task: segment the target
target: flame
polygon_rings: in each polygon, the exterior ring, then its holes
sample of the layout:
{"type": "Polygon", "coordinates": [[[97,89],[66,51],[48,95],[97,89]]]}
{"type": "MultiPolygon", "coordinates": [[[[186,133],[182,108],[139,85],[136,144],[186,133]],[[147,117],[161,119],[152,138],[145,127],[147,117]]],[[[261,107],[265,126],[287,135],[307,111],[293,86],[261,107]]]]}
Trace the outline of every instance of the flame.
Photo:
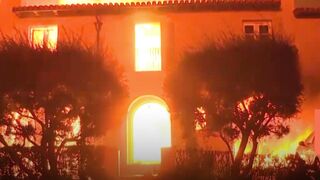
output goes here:
{"type": "Polygon", "coordinates": [[[195,121],[194,119],[195,126],[195,130],[198,131],[199,131],[205,128],[207,124],[206,119],[206,113],[204,108],[202,107],[197,107],[196,111],[195,112],[195,121]]]}
{"type": "MultiPolygon", "coordinates": [[[[263,167],[268,167],[273,166],[274,162],[274,159],[277,159],[279,164],[280,163],[286,165],[286,159],[285,159],[287,156],[296,154],[297,150],[298,147],[300,142],[303,141],[312,133],[313,129],[311,128],[307,128],[307,129],[303,131],[303,132],[296,136],[290,135],[289,133],[288,137],[285,137],[283,141],[282,141],[278,139],[275,140],[271,138],[267,138],[260,142],[258,148],[258,154],[263,155],[264,155],[263,161],[262,164],[263,167]],[[274,142],[278,142],[281,141],[281,143],[276,143],[274,142]]],[[[241,141],[242,140],[238,139],[234,142],[233,147],[233,151],[234,155],[236,155],[238,151],[241,141]]],[[[253,143],[249,142],[245,150],[245,154],[247,154],[251,153],[252,148],[252,144],[253,143]]],[[[308,155],[302,153],[300,155],[302,159],[308,159],[308,155]]]]}
{"type": "Polygon", "coordinates": [[[80,117],[77,117],[74,121],[74,123],[73,121],[71,125],[72,127],[72,132],[74,136],[75,136],[79,135],[81,127],[80,124],[80,117]]]}
{"type": "MultiPolygon", "coordinates": [[[[233,152],[235,156],[238,152],[240,145],[241,141],[242,140],[239,139],[235,140],[235,141],[233,145],[233,152]]],[[[251,153],[252,147],[252,143],[248,143],[247,145],[244,153],[247,154],[251,153]]]]}
{"type": "Polygon", "coordinates": [[[312,129],[307,129],[301,134],[297,137],[293,139],[285,141],[281,146],[272,148],[275,150],[271,153],[274,155],[277,155],[282,157],[286,156],[290,154],[295,154],[298,146],[300,142],[304,140],[312,133],[312,129]]]}

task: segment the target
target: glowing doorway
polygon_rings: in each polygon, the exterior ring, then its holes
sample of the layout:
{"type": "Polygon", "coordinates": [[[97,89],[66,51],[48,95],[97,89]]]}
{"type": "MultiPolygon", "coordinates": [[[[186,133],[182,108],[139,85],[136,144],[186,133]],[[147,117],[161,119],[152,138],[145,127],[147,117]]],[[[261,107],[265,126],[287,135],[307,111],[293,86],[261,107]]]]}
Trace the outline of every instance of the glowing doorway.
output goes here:
{"type": "Polygon", "coordinates": [[[146,96],[137,99],[139,100],[133,103],[129,116],[128,127],[128,157],[128,164],[161,164],[161,148],[167,147],[171,147],[171,128],[170,115],[168,111],[165,103],[159,98],[152,96],[146,96]]]}

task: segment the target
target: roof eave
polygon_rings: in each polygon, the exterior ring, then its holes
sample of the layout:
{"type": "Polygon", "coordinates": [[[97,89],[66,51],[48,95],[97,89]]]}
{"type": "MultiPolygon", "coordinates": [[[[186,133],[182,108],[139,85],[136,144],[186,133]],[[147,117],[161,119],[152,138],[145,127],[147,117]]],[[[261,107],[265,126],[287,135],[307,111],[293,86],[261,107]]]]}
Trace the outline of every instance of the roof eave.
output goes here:
{"type": "Polygon", "coordinates": [[[88,4],[60,5],[38,6],[24,6],[14,7],[12,11],[20,18],[37,17],[81,16],[97,15],[110,14],[117,14],[130,13],[138,11],[166,12],[190,12],[213,11],[279,11],[281,8],[281,0],[267,0],[261,1],[249,0],[241,1],[237,0],[229,1],[214,0],[202,1],[196,0],[198,1],[171,1],[139,3],[140,2],[135,3],[95,4],[88,4]]]}
{"type": "Polygon", "coordinates": [[[320,8],[298,8],[294,9],[294,13],[293,11],[295,17],[298,18],[320,18],[320,8]]]}

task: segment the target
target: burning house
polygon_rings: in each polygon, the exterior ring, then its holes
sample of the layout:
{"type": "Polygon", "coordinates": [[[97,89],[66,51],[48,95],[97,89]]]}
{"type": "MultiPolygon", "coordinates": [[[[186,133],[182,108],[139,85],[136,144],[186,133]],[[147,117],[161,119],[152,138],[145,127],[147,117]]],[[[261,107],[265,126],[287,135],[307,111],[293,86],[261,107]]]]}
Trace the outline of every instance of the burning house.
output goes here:
{"type": "MultiPolygon", "coordinates": [[[[139,172],[142,167],[147,166],[158,167],[161,163],[161,148],[182,148],[184,144],[178,122],[172,121],[168,104],[164,99],[163,83],[166,72],[177,63],[185,50],[194,48],[211,38],[217,38],[226,33],[242,34],[253,37],[264,36],[270,36],[276,33],[284,33],[291,37],[298,48],[301,61],[302,75],[305,88],[305,100],[296,121],[291,127],[292,132],[279,143],[274,143],[273,149],[261,150],[261,153],[274,153],[276,148],[278,152],[293,153],[304,146],[316,147],[316,152],[320,154],[319,139],[320,123],[319,113],[314,117],[315,110],[320,107],[320,76],[319,72],[320,62],[319,44],[320,40],[320,2],[316,0],[198,0],[183,1],[113,0],[0,0],[0,31],[5,34],[14,35],[17,29],[22,32],[27,32],[30,43],[55,49],[58,41],[74,35],[81,36],[82,40],[89,44],[95,44],[98,49],[102,49],[107,46],[109,51],[124,69],[129,88],[130,101],[127,105],[127,112],[115,127],[108,132],[103,143],[114,150],[111,156],[116,156],[112,165],[114,174],[139,172]],[[315,131],[314,143],[299,143],[307,138],[311,131],[315,131]]],[[[212,147],[223,152],[226,148],[221,140],[215,136],[212,147]]],[[[261,144],[267,149],[268,144],[261,144]]]]}

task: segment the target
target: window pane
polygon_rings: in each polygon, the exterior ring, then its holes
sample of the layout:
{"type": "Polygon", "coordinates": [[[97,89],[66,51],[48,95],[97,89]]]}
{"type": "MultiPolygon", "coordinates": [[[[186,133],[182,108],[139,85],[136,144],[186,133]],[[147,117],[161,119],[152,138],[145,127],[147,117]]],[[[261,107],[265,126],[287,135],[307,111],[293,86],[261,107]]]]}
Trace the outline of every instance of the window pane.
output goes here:
{"type": "Polygon", "coordinates": [[[135,25],[135,70],[138,71],[161,71],[161,32],[160,23],[150,23],[146,24],[139,24],[135,25]]]}
{"type": "Polygon", "coordinates": [[[47,47],[50,49],[55,49],[57,44],[58,33],[58,29],[57,26],[48,26],[44,27],[30,27],[32,45],[35,47],[39,46],[40,47],[46,46],[47,47]]]}
{"type": "Polygon", "coordinates": [[[269,34],[269,29],[268,25],[260,25],[259,28],[259,33],[262,34],[269,34]]]}
{"type": "Polygon", "coordinates": [[[244,28],[245,33],[248,34],[253,34],[254,32],[254,26],[252,25],[245,25],[244,28]]]}
{"type": "Polygon", "coordinates": [[[51,28],[47,30],[47,47],[50,49],[55,49],[57,44],[58,35],[58,31],[57,28],[51,28]]]}
{"type": "Polygon", "coordinates": [[[43,44],[44,38],[43,40],[44,35],[44,31],[38,30],[39,29],[34,29],[30,32],[32,32],[32,45],[35,47],[42,47],[43,45],[43,44]]]}

